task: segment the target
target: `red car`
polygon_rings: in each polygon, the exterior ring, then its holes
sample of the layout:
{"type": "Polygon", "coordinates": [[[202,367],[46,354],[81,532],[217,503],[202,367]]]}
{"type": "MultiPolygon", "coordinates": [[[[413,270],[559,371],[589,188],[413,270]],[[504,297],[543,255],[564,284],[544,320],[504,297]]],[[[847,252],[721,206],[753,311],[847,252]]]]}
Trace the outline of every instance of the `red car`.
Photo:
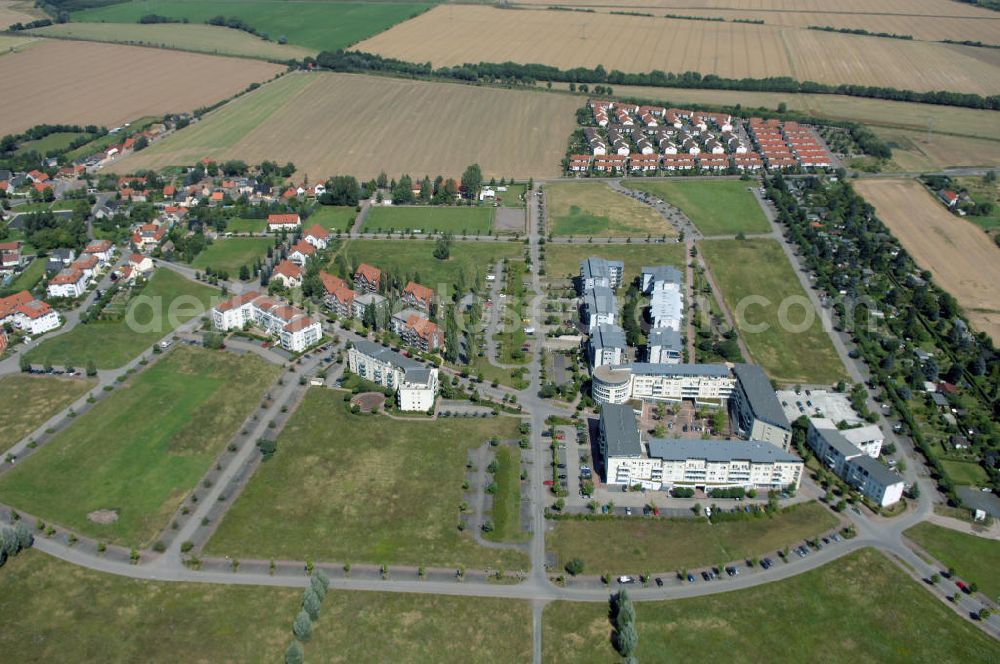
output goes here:
{"type": "Polygon", "coordinates": [[[552,486],[554,485],[554,481],[552,480],[546,480],[542,483],[546,486],[552,486]]]}

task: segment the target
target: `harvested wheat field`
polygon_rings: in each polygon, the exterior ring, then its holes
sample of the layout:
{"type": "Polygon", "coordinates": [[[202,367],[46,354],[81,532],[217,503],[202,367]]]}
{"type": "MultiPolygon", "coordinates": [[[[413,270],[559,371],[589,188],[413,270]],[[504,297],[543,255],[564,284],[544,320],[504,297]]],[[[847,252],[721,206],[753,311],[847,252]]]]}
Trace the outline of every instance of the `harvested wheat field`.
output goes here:
{"type": "Polygon", "coordinates": [[[73,23],[51,25],[30,32],[41,37],[52,36],[99,42],[127,43],[135,45],[170,48],[219,55],[226,55],[283,61],[298,59],[317,54],[315,50],[292,45],[263,40],[246,32],[218,26],[195,24],[148,24],[73,23]]]}
{"type": "Polygon", "coordinates": [[[848,83],[922,90],[950,90],[990,95],[1000,88],[1000,50],[849,35],[782,27],[559,11],[515,11],[479,6],[438,6],[436,8],[359,44],[356,49],[415,62],[431,62],[436,66],[458,65],[470,61],[540,63],[567,69],[578,66],[618,69],[626,72],[693,71],[735,78],[785,76],[831,84],[848,83]]]}
{"type": "Polygon", "coordinates": [[[44,41],[22,51],[4,57],[4,89],[0,99],[0,135],[15,133],[41,123],[94,124],[112,126],[138,117],[188,111],[214,103],[247,87],[250,83],[264,81],[283,71],[283,67],[269,63],[120,45],[67,41],[44,41]]]}
{"type": "Polygon", "coordinates": [[[218,160],[236,158],[255,164],[263,160],[292,161],[300,172],[316,180],[340,173],[372,178],[383,171],[392,174],[459,176],[470,163],[479,163],[487,177],[534,177],[559,175],[567,138],[573,130],[579,100],[570,96],[345,74],[304,73],[285,76],[233,102],[205,117],[201,122],[115,164],[116,171],[191,164],[207,156],[218,160]]]}
{"type": "Polygon", "coordinates": [[[9,26],[17,22],[26,23],[46,15],[33,7],[34,3],[29,0],[0,0],[0,29],[5,29],[9,26]]]}
{"type": "MultiPolygon", "coordinates": [[[[638,11],[653,13],[660,11],[685,15],[690,15],[695,11],[713,9],[756,11],[790,11],[816,13],[831,12],[831,0],[643,0],[639,2],[628,2],[629,8],[638,11]]],[[[945,14],[951,16],[974,16],[983,10],[964,4],[957,4],[950,0],[836,0],[836,12],[846,14],[945,14]]],[[[551,6],[610,7],[622,8],[609,0],[568,0],[554,2],[550,0],[519,0],[518,4],[551,6]]]]}
{"type": "Polygon", "coordinates": [[[927,132],[901,129],[875,127],[873,131],[892,148],[893,156],[887,170],[906,172],[932,171],[955,167],[1000,167],[1000,139],[993,138],[989,139],[941,134],[931,134],[929,143],[927,132]]]}
{"type": "Polygon", "coordinates": [[[876,208],[879,218],[884,222],[921,267],[931,271],[937,284],[952,294],[963,308],[965,315],[976,329],[987,333],[996,341],[1000,341],[1000,250],[980,228],[950,213],[916,180],[858,180],[854,186],[876,208]]]}

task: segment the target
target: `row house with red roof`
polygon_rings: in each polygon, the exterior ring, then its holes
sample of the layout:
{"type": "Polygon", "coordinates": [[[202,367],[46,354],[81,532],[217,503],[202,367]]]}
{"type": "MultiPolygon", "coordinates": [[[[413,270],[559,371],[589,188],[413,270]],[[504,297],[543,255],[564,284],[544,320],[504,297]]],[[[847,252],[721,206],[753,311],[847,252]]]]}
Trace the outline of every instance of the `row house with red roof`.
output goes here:
{"type": "Polygon", "coordinates": [[[351,318],[354,314],[354,303],[357,293],[349,287],[346,280],[321,270],[320,276],[324,289],[324,305],[341,318],[351,318]]]}
{"type": "Polygon", "coordinates": [[[281,214],[270,214],[268,217],[268,229],[272,232],[283,230],[297,230],[301,225],[301,219],[299,214],[295,213],[283,213],[281,214]]]}
{"type": "Polygon", "coordinates": [[[373,293],[377,293],[381,290],[382,278],[381,270],[366,263],[362,263],[357,268],[353,278],[355,288],[360,291],[365,291],[373,293]]]}
{"type": "Polygon", "coordinates": [[[406,306],[416,308],[429,314],[433,299],[434,291],[430,288],[410,280],[404,289],[401,298],[402,303],[406,306]]]}

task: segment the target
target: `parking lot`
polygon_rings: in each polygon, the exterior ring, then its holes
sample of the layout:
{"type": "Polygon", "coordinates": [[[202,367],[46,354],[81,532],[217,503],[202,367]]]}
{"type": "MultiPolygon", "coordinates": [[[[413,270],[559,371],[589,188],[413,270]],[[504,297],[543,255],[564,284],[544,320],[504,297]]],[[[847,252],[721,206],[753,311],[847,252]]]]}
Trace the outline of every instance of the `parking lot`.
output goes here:
{"type": "Polygon", "coordinates": [[[831,392],[826,390],[817,390],[803,389],[798,393],[794,390],[781,390],[776,393],[788,420],[793,421],[803,415],[811,417],[825,417],[835,422],[845,421],[849,424],[860,424],[864,422],[852,409],[848,395],[844,393],[831,392]]]}

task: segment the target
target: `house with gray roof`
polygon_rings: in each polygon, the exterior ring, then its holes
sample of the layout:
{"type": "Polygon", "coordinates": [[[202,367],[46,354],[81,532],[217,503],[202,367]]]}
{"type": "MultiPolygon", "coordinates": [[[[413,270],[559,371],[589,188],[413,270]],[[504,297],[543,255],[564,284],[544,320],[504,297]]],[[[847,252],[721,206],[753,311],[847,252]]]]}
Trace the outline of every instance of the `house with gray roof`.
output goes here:
{"type": "Polygon", "coordinates": [[[592,368],[605,365],[616,366],[622,364],[627,349],[625,332],[622,328],[615,325],[603,324],[597,327],[591,335],[588,344],[590,362],[592,368]]]}

